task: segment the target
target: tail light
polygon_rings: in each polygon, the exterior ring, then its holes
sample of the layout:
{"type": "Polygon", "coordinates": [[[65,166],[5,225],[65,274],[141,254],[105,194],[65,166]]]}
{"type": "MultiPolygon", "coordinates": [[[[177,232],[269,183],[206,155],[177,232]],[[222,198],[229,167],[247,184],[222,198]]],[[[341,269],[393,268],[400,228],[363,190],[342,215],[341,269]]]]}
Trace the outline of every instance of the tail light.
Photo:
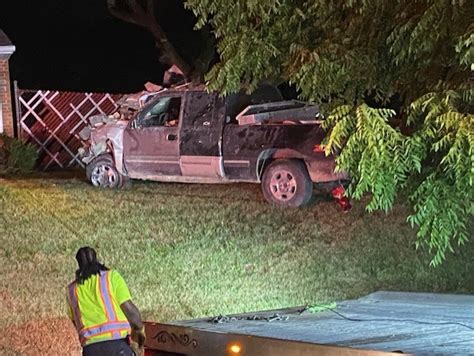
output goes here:
{"type": "Polygon", "coordinates": [[[313,152],[318,153],[326,152],[325,151],[325,146],[320,144],[315,144],[313,148],[313,152]]]}
{"type": "Polygon", "coordinates": [[[332,195],[336,202],[341,208],[343,212],[348,212],[351,208],[352,207],[349,200],[345,195],[345,190],[343,186],[339,185],[331,191],[332,195]]]}

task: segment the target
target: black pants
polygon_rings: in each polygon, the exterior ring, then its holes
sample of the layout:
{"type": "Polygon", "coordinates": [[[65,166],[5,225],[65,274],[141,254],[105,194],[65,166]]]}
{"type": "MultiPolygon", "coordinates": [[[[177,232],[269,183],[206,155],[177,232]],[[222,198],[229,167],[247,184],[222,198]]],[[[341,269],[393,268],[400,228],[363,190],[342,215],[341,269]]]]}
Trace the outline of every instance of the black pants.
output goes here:
{"type": "Polygon", "coordinates": [[[126,339],[116,340],[104,341],[91,344],[83,347],[83,356],[134,356],[134,353],[128,344],[126,339]]]}

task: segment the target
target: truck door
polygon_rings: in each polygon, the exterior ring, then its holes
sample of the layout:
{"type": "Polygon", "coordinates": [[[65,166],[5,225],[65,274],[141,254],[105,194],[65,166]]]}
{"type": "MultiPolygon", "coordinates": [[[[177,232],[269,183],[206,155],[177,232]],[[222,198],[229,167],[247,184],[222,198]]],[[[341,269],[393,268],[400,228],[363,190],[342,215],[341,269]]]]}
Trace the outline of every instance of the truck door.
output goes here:
{"type": "Polygon", "coordinates": [[[185,106],[183,114],[183,125],[181,131],[181,141],[180,146],[182,176],[204,177],[219,179],[224,178],[222,150],[222,136],[224,121],[224,105],[223,100],[214,93],[208,93],[204,91],[188,91],[186,94],[185,106]]]}
{"type": "Polygon", "coordinates": [[[182,111],[181,108],[182,96],[178,94],[176,95],[160,96],[145,107],[135,119],[131,121],[124,133],[124,165],[130,177],[141,179],[152,179],[162,176],[181,176],[181,171],[179,161],[179,128],[181,124],[182,111]]]}

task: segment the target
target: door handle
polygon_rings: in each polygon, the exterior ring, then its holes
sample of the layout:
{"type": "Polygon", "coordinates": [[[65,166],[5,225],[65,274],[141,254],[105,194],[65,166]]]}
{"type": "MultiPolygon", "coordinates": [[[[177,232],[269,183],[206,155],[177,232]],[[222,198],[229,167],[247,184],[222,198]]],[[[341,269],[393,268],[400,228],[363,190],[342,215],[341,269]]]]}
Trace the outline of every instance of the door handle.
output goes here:
{"type": "Polygon", "coordinates": [[[175,134],[167,134],[166,136],[166,140],[171,141],[175,141],[177,139],[177,135],[175,134]]]}

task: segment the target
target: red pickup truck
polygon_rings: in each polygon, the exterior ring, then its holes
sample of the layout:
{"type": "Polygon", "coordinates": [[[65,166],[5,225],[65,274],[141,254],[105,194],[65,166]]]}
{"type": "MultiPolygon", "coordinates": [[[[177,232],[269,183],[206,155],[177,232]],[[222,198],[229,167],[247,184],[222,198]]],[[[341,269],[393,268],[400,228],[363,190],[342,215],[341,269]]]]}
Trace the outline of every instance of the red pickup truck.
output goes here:
{"type": "Polygon", "coordinates": [[[186,88],[163,90],[152,97],[142,109],[137,111],[129,120],[116,120],[103,123],[101,119],[83,134],[84,146],[81,150],[81,156],[87,167],[87,176],[94,186],[118,188],[129,178],[171,182],[208,183],[252,182],[261,184],[264,197],[269,202],[278,205],[295,207],[303,205],[310,200],[315,182],[332,190],[348,180],[346,173],[336,172],[334,157],[324,155],[321,144],[325,134],[320,124],[320,113],[316,105],[298,101],[278,101],[255,104],[241,96],[220,97],[217,93],[209,93],[203,88],[192,89],[186,88]]]}

